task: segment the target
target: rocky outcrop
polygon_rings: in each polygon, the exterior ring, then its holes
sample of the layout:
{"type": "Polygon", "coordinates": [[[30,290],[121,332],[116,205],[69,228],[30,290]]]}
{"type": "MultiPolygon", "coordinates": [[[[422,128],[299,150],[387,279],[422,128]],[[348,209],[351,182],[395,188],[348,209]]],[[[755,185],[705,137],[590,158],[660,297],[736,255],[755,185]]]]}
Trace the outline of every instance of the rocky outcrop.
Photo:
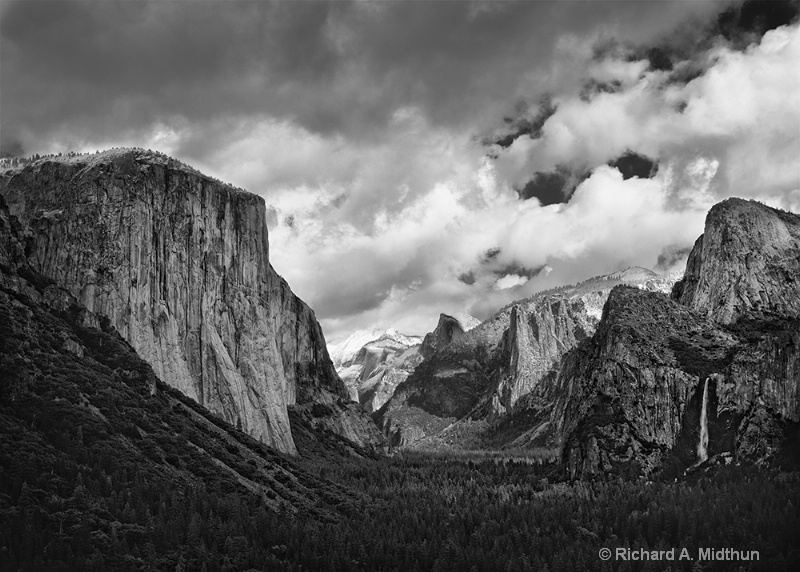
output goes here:
{"type": "MultiPolygon", "coordinates": [[[[41,275],[32,268],[25,253],[25,242],[24,229],[16,217],[12,216],[4,199],[0,194],[0,287],[24,295],[35,303],[40,304],[55,312],[68,312],[79,325],[97,329],[101,328],[101,318],[93,313],[78,305],[77,299],[67,291],[59,286],[52,280],[41,275]]],[[[73,347],[71,340],[65,339],[63,343],[76,353],[81,353],[80,349],[73,347]]]]}
{"type": "MultiPolygon", "coordinates": [[[[0,196],[0,417],[2,425],[0,459],[3,487],[19,487],[41,474],[31,505],[38,514],[47,514],[47,503],[80,485],[84,493],[81,501],[69,509],[75,523],[88,519],[102,530],[113,530],[125,516],[110,514],[103,495],[147,484],[150,490],[169,491],[172,498],[185,498],[188,491],[199,490],[238,499],[244,504],[256,502],[272,511],[315,515],[327,521],[340,517],[344,502],[360,500],[343,489],[334,492],[329,484],[282,455],[238,431],[193,401],[159,381],[153,371],[103,317],[94,316],[79,304],[74,296],[31,268],[25,254],[23,228],[9,213],[4,200],[0,196]],[[84,473],[108,471],[106,484],[115,483],[91,497],[76,466],[84,473]]],[[[118,564],[106,563],[104,569],[125,568],[123,558],[118,564]]],[[[4,522],[14,509],[4,506],[4,522]]],[[[105,551],[107,544],[100,542],[98,548],[105,551]]],[[[6,506],[10,497],[3,495],[6,506]]]]}
{"type": "Polygon", "coordinates": [[[423,359],[419,352],[419,346],[417,345],[400,352],[393,352],[386,349],[369,348],[368,353],[370,358],[365,365],[359,378],[358,389],[358,401],[367,412],[372,413],[381,408],[393,395],[398,385],[407,379],[423,359]]]}
{"type": "Polygon", "coordinates": [[[300,300],[269,264],[265,206],[262,198],[211,179],[164,155],[140,150],[117,150],[94,155],[40,160],[20,170],[5,172],[0,179],[0,191],[27,232],[26,249],[31,266],[71,292],[92,313],[104,316],[152,367],[160,378],[251,435],[283,451],[296,453],[286,408],[321,403],[345,419],[330,424],[357,441],[371,432],[367,421],[343,405],[348,395],[328,356],[324,337],[311,309],[300,300]]]}
{"type": "Polygon", "coordinates": [[[759,460],[775,453],[782,439],[782,422],[800,422],[800,370],[798,364],[800,333],[797,320],[781,318],[761,320],[733,329],[714,322],[660,295],[619,287],[610,294],[603,319],[594,337],[568,356],[558,377],[554,418],[557,434],[565,436],[563,455],[572,477],[613,473],[631,476],[649,476],[672,463],[682,468],[703,460],[697,457],[704,387],[708,382],[707,422],[709,427],[708,456],[727,452],[742,460],[759,460]],[[744,438],[755,430],[753,424],[762,426],[760,438],[744,438]]]}
{"type": "Polygon", "coordinates": [[[393,394],[396,387],[406,379],[423,358],[419,352],[420,338],[415,336],[406,336],[393,329],[383,331],[377,330],[357,331],[340,343],[330,347],[330,352],[338,372],[349,391],[352,400],[360,403],[367,412],[372,413],[381,407],[393,394]]]}
{"type": "Polygon", "coordinates": [[[408,379],[396,389],[395,394],[375,418],[392,444],[413,448],[493,448],[553,445],[555,437],[549,417],[553,399],[550,394],[563,356],[582,340],[592,335],[601,317],[603,305],[612,287],[621,284],[631,284],[641,288],[663,289],[668,280],[647,269],[630,268],[623,271],[590,279],[579,284],[559,288],[513,303],[425,359],[408,379]],[[508,416],[523,416],[511,432],[502,427],[502,436],[497,432],[508,416]]]}
{"type": "Polygon", "coordinates": [[[440,349],[461,338],[468,331],[479,325],[480,321],[473,317],[467,314],[461,314],[454,316],[442,313],[439,318],[436,328],[425,336],[419,351],[423,358],[427,358],[433,355],[440,349]]]}
{"type": "Polygon", "coordinates": [[[758,202],[732,198],[715,205],[708,213],[704,233],[695,244],[688,261],[684,280],[676,285],[674,296],[682,304],[721,323],[730,324],[751,310],[771,311],[784,315],[800,315],[800,216],[768,207],[758,202]]]}
{"type": "Polygon", "coordinates": [[[705,377],[721,370],[731,348],[736,345],[735,339],[707,320],[700,318],[661,295],[620,287],[610,294],[601,323],[594,337],[568,356],[559,374],[553,419],[557,434],[568,436],[564,448],[564,457],[573,476],[627,470],[649,473],[662,463],[664,454],[676,445],[690,398],[699,404],[697,397],[705,377]],[[683,371],[682,364],[692,364],[692,372],[683,371]]]}
{"type": "Polygon", "coordinates": [[[800,217],[750,201],[730,199],[710,209],[704,235],[697,241],[688,261],[685,280],[676,284],[671,300],[659,294],[621,288],[612,291],[596,334],[567,356],[558,377],[552,421],[563,442],[563,457],[573,478],[612,473],[647,477],[659,471],[679,471],[706,460],[699,450],[701,416],[706,414],[708,456],[726,454],[742,462],[762,462],[775,456],[785,444],[787,427],[800,421],[800,317],[798,291],[800,217]]]}
{"type": "Polygon", "coordinates": [[[495,413],[501,414],[512,411],[522,397],[532,393],[543,394],[550,386],[558,370],[561,359],[565,353],[591,334],[596,326],[596,322],[586,310],[584,301],[579,297],[573,299],[544,297],[532,307],[517,304],[512,308],[509,326],[504,335],[501,344],[501,351],[504,357],[503,361],[506,365],[497,388],[494,404],[495,413]]]}

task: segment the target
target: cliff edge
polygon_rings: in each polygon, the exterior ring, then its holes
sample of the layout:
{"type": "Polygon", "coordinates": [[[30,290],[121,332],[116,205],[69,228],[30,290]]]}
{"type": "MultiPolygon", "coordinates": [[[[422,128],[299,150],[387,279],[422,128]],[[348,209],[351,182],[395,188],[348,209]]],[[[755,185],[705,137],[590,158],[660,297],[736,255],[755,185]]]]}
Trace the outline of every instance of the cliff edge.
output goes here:
{"type": "Polygon", "coordinates": [[[297,297],[270,264],[264,199],[205,176],[182,163],[152,151],[123,149],[88,155],[46,158],[0,175],[0,192],[25,230],[27,257],[32,267],[72,293],[90,312],[107,317],[112,325],[154,369],[159,378],[258,439],[284,452],[296,454],[286,407],[325,404],[325,425],[360,445],[370,445],[379,435],[368,419],[346,404],[347,392],[328,355],[323,335],[311,309],[297,297]]]}

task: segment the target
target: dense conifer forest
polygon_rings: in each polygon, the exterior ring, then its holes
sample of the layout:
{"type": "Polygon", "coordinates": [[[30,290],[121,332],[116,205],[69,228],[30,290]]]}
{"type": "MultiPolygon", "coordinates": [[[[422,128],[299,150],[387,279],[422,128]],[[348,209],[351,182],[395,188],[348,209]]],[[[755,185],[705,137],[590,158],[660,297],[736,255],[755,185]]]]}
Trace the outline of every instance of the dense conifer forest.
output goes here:
{"type": "Polygon", "coordinates": [[[150,368],[112,328],[87,328],[85,311],[76,306],[46,304],[60,295],[52,283],[28,269],[1,268],[5,282],[0,281],[0,570],[49,571],[301,571],[432,571],[721,570],[739,569],[730,562],[603,562],[598,556],[599,548],[668,549],[728,548],[759,551],[759,561],[743,564],[744,569],[778,571],[800,570],[800,473],[785,470],[721,466],[672,482],[623,481],[567,482],[557,464],[532,458],[400,455],[376,459],[304,424],[301,415],[291,415],[301,459],[279,455],[157,380],[150,368]]]}
{"type": "Polygon", "coordinates": [[[603,562],[597,557],[600,547],[627,547],[648,549],[686,548],[695,556],[699,547],[728,547],[759,551],[760,560],[742,569],[795,571],[800,563],[800,489],[797,475],[730,467],[711,476],[684,483],[636,483],[630,482],[552,483],[537,466],[518,461],[504,462],[415,457],[385,460],[345,460],[317,465],[317,474],[362,493],[358,502],[342,507],[335,518],[319,518],[305,512],[293,514],[285,507],[273,512],[258,497],[243,490],[211,490],[203,485],[188,489],[165,481],[149,482],[137,465],[124,463],[109,471],[91,463],[55,469],[69,491],[59,494],[40,479],[19,485],[18,479],[4,482],[1,568],[11,570],[351,570],[518,571],[541,570],[738,570],[728,562],[603,562]]]}

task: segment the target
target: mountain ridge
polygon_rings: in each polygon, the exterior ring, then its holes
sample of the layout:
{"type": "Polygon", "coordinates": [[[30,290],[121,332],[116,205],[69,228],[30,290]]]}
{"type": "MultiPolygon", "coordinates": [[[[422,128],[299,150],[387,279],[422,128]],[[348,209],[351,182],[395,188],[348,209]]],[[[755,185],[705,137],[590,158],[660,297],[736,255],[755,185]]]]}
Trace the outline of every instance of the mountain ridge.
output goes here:
{"type": "MultiPolygon", "coordinates": [[[[668,291],[672,281],[647,269],[632,268],[588,279],[576,284],[553,288],[507,305],[486,320],[427,357],[407,380],[397,388],[393,397],[374,417],[393,446],[441,449],[484,447],[495,426],[517,409],[524,411],[532,407],[540,411],[537,423],[548,423],[543,409],[551,407],[539,399],[553,381],[559,361],[565,352],[593,332],[600,319],[604,302],[609,292],[617,284],[632,283],[644,288],[668,291]],[[525,340],[539,340],[539,331],[544,332],[540,345],[534,350],[525,340]]],[[[553,430],[532,428],[536,445],[554,446],[553,430]]]]}
{"type": "Polygon", "coordinates": [[[347,391],[329,359],[323,335],[312,310],[295,295],[270,264],[264,199],[216,180],[162,154],[138,149],[118,149],[92,156],[44,158],[20,168],[0,174],[0,192],[25,229],[32,267],[72,292],[88,310],[108,317],[113,325],[155,369],[159,377],[259,439],[286,452],[295,453],[287,407],[309,410],[315,403],[324,405],[328,414],[313,419],[361,445],[380,444],[380,436],[366,417],[347,402],[347,391]]]}
{"type": "Polygon", "coordinates": [[[722,323],[732,323],[752,309],[794,314],[800,313],[800,285],[796,278],[800,273],[800,227],[797,223],[797,215],[769,207],[759,202],[732,198],[713,206],[709,212],[704,233],[696,242],[689,257],[685,279],[678,284],[674,295],[679,302],[707,315],[722,323]]]}
{"type": "Polygon", "coordinates": [[[707,455],[760,464],[776,458],[788,443],[787,436],[800,420],[800,312],[798,308],[800,216],[751,201],[731,198],[712,207],[706,219],[705,229],[689,256],[685,279],[675,284],[671,297],[615,288],[611,294],[596,334],[567,356],[560,372],[554,417],[563,442],[563,459],[572,478],[614,474],[649,477],[659,471],[678,471],[707,461],[699,454],[700,425],[707,425],[707,455]]]}

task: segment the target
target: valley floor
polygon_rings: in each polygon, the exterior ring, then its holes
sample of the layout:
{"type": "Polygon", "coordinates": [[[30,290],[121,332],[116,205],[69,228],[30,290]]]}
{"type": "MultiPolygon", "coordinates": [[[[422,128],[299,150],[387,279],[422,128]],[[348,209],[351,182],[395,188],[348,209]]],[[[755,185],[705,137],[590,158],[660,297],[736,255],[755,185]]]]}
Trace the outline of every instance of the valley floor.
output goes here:
{"type": "Polygon", "coordinates": [[[302,460],[299,464],[305,472],[353,491],[353,496],[334,510],[338,517],[323,519],[283,510],[276,513],[239,492],[154,489],[135,477],[124,492],[114,493],[105,505],[115,523],[112,538],[101,538],[90,524],[97,507],[88,489],[81,499],[70,499],[71,515],[49,513],[45,499],[38,502],[27,485],[16,500],[6,494],[0,527],[0,570],[113,570],[297,571],[301,570],[342,571],[548,571],[741,570],[787,571],[800,569],[800,474],[739,467],[720,467],[714,475],[695,476],[683,482],[605,482],[571,483],[559,481],[555,465],[533,459],[454,457],[408,454],[386,459],[302,460]],[[697,560],[701,549],[758,551],[758,561],[697,560]],[[675,561],[617,560],[618,547],[635,559],[637,550],[676,550],[675,561]],[[612,559],[603,562],[599,555],[603,547],[612,550],[612,559]],[[683,548],[692,559],[677,560],[683,548]],[[85,509],[86,519],[74,513],[85,509]]]}
{"type": "Polygon", "coordinates": [[[310,570],[415,570],[452,571],[715,570],[800,570],[800,474],[725,466],[712,475],[696,476],[684,482],[558,482],[556,466],[533,458],[455,457],[405,454],[404,458],[377,461],[367,460],[313,467],[319,476],[366,493],[371,500],[360,512],[333,526],[296,522],[286,535],[287,553],[310,570]],[[676,548],[675,561],[642,561],[616,559],[617,548],[649,551],[676,548]],[[758,562],[698,561],[707,548],[758,552],[758,562]],[[612,559],[603,562],[598,554],[603,547],[612,550],[612,559]],[[678,560],[683,548],[692,559],[678,560]]]}

